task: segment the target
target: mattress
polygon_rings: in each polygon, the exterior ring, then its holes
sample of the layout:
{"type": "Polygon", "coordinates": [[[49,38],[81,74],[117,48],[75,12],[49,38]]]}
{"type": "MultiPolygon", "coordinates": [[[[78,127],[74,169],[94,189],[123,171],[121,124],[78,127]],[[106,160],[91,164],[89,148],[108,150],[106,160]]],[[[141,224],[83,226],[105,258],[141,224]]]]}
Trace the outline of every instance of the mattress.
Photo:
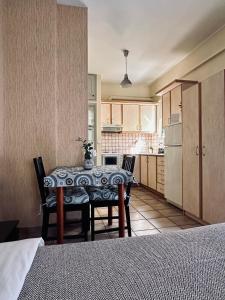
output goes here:
{"type": "Polygon", "coordinates": [[[120,300],[135,299],[189,299],[208,300],[225,299],[225,224],[220,224],[170,233],[139,237],[62,245],[41,247],[37,251],[30,270],[27,275],[21,292],[18,299],[49,299],[55,299],[103,300],[116,299],[120,300]]]}

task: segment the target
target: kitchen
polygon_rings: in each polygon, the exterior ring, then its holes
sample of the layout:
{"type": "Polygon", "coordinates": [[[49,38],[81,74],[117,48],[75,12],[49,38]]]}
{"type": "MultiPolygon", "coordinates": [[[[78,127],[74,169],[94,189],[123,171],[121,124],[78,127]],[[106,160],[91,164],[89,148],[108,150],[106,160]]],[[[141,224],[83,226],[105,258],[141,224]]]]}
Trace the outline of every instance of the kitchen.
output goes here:
{"type": "MultiPolygon", "coordinates": [[[[139,184],[179,209],[186,215],[201,224],[208,224],[221,222],[225,219],[220,209],[224,193],[218,185],[223,183],[220,176],[215,173],[215,180],[210,174],[212,168],[219,170],[224,164],[217,163],[210,152],[215,150],[219,151],[222,147],[224,129],[213,119],[216,114],[220,121],[224,119],[223,110],[217,109],[224,106],[224,94],[212,95],[215,86],[219,86],[224,92],[224,72],[222,71],[200,82],[192,80],[183,80],[176,79],[156,92],[156,97],[112,96],[102,100],[100,95],[96,105],[95,116],[102,116],[96,120],[95,132],[92,136],[97,136],[97,131],[100,138],[95,141],[96,148],[101,147],[101,152],[98,152],[97,160],[99,164],[110,165],[121,165],[123,154],[136,154],[136,161],[134,175],[136,180],[139,184]],[[209,180],[218,186],[217,195],[213,205],[211,200],[215,193],[208,184],[209,180]],[[220,133],[220,137],[211,145],[210,140],[220,133]],[[210,101],[210,97],[214,97],[215,102],[217,98],[218,105],[216,106],[210,101]]],[[[89,75],[91,77],[97,79],[96,75],[89,75]]],[[[221,153],[221,158],[225,155],[221,153]]]]}
{"type": "MultiPolygon", "coordinates": [[[[112,17],[113,22],[108,22],[102,10],[90,13],[89,49],[89,104],[94,103],[95,110],[91,112],[89,107],[89,138],[94,142],[97,152],[96,165],[120,165],[124,154],[134,154],[136,158],[134,175],[143,193],[147,192],[161,201],[160,207],[175,209],[174,214],[187,216],[199,224],[213,224],[225,221],[225,189],[223,188],[225,180],[225,168],[224,93],[225,45],[224,12],[224,3],[206,0],[200,8],[196,2],[194,11],[199,13],[189,15],[199,19],[204,10],[213,9],[207,6],[218,6],[218,10],[202,20],[202,27],[191,17],[186,19],[190,6],[184,7],[178,0],[176,7],[171,16],[176,12],[176,16],[164,22],[164,12],[158,12],[157,23],[154,17],[142,19],[136,9],[118,20],[112,17]],[[182,29],[173,23],[178,16],[184,25],[182,29]],[[147,40],[151,33],[156,39],[147,40]],[[96,15],[101,16],[98,23],[96,23],[96,15]],[[144,27],[141,30],[134,23],[144,27]],[[133,28],[131,37],[129,28],[133,28]],[[189,35],[185,35],[185,30],[189,31],[189,35]]],[[[146,195],[141,194],[142,199],[134,199],[134,201],[142,201],[146,195]]],[[[161,222],[166,212],[160,212],[161,222]]],[[[147,7],[151,3],[147,2],[141,8],[147,7]]],[[[126,7],[121,4],[123,12],[126,7]]],[[[110,13],[116,12],[113,7],[110,13]]],[[[175,222],[172,226],[181,225],[175,222]]]]}

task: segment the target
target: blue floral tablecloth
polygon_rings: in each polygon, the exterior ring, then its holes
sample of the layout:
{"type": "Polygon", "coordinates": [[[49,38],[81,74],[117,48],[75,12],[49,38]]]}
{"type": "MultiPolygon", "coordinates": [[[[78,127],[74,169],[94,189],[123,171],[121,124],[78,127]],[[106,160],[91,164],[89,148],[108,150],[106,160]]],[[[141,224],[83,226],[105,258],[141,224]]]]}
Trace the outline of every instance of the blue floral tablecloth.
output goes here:
{"type": "Polygon", "coordinates": [[[80,186],[102,186],[109,185],[128,184],[129,182],[133,182],[133,174],[119,167],[115,166],[102,166],[100,167],[95,167],[91,170],[85,170],[81,167],[61,167],[57,168],[48,176],[44,177],[44,186],[51,188],[59,187],[80,186]]]}

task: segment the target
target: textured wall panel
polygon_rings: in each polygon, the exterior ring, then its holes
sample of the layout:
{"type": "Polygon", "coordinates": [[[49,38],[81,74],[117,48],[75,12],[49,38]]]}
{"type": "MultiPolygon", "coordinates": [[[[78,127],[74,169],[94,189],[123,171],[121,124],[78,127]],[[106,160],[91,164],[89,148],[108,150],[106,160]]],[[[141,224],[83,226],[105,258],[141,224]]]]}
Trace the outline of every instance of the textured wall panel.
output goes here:
{"type": "MultiPolygon", "coordinates": [[[[4,24],[3,19],[4,13],[3,15],[4,9],[4,0],[0,0],[0,167],[2,165],[4,157],[3,146],[4,143],[3,138],[3,128],[4,124],[3,120],[4,114],[4,82],[3,63],[3,44],[4,46],[3,38],[4,24]]],[[[0,169],[0,192],[2,189],[2,182],[1,180],[3,172],[3,168],[1,167],[0,169]]],[[[0,204],[0,220],[3,216],[3,212],[0,204]]]]}
{"type": "Polygon", "coordinates": [[[5,219],[13,218],[17,218],[21,221],[20,226],[26,226],[38,224],[41,218],[37,216],[40,200],[37,191],[37,185],[32,160],[34,156],[41,155],[44,157],[47,169],[54,167],[56,163],[55,99],[56,77],[55,62],[56,54],[56,6],[54,0],[6,0],[7,4],[5,18],[5,41],[7,48],[4,59],[5,77],[4,129],[4,165],[3,163],[4,174],[1,179],[2,185],[1,196],[1,207],[5,219]]]}
{"type": "Polygon", "coordinates": [[[87,111],[88,107],[87,84],[87,8],[63,6],[59,5],[57,11],[57,25],[58,37],[57,41],[58,45],[57,58],[57,80],[58,84],[57,97],[58,108],[57,115],[57,130],[58,134],[57,145],[57,163],[60,165],[68,165],[81,164],[83,160],[83,156],[80,147],[80,143],[74,141],[78,136],[87,137],[87,111]]]}
{"type": "Polygon", "coordinates": [[[0,136],[0,219],[10,219],[15,218],[20,220],[20,226],[34,226],[40,223],[39,208],[40,201],[32,158],[39,155],[43,156],[47,172],[58,164],[80,164],[82,160],[80,145],[73,141],[79,136],[87,136],[87,10],[83,8],[58,6],[58,12],[56,0],[0,0],[0,136]],[[58,153],[58,163],[55,157],[58,153]]]}

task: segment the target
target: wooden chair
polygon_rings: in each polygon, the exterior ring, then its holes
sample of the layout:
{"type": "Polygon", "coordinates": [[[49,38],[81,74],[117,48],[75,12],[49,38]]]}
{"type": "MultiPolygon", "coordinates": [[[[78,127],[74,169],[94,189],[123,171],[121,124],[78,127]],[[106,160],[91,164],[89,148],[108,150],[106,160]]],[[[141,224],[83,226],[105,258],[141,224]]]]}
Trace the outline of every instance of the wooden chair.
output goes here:
{"type": "MultiPolygon", "coordinates": [[[[80,223],[81,221],[82,227],[82,233],[84,234],[74,236],[74,235],[69,236],[67,235],[64,237],[67,238],[84,237],[85,241],[89,240],[88,239],[88,233],[90,226],[90,222],[89,215],[90,211],[89,206],[89,197],[87,193],[84,188],[80,187],[76,187],[72,188],[65,188],[64,195],[64,209],[65,213],[69,211],[81,211],[82,216],[80,221],[76,221],[64,222],[67,224],[80,223]]],[[[44,178],[46,175],[43,163],[42,157],[38,157],[33,159],[34,164],[38,183],[40,193],[42,205],[43,218],[42,227],[42,236],[44,240],[48,240],[53,238],[48,238],[48,226],[56,226],[56,224],[49,224],[49,217],[51,213],[56,213],[56,193],[44,187],[44,178]]]]}
{"type": "MultiPolygon", "coordinates": [[[[112,224],[112,219],[118,219],[118,216],[112,216],[109,212],[111,211],[109,208],[112,208],[114,206],[118,206],[118,186],[108,186],[106,187],[88,187],[87,190],[88,191],[91,208],[91,240],[95,240],[95,234],[99,233],[110,232],[119,230],[119,228],[111,228],[103,230],[95,230],[95,220],[101,220],[108,219],[108,224],[112,224]],[[108,216],[104,217],[95,217],[95,207],[108,207],[108,211],[108,216]]],[[[130,194],[132,183],[129,183],[126,187],[126,192],[124,196],[127,226],[124,228],[128,230],[128,235],[130,238],[131,234],[130,210],[129,208],[130,194]]],[[[133,173],[135,162],[135,156],[128,155],[124,155],[123,159],[122,168],[132,173],[133,173]]]]}

